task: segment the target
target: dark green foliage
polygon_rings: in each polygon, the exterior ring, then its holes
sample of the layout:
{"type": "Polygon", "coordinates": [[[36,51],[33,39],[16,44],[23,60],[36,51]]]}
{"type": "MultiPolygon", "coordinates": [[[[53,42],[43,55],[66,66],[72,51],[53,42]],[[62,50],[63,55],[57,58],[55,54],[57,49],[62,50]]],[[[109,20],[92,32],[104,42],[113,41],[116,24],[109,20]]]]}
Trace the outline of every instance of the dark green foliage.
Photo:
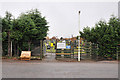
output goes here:
{"type": "Polygon", "coordinates": [[[7,37],[8,39],[8,35],[7,34],[9,30],[10,32],[10,41],[14,42],[13,43],[14,52],[13,50],[14,55],[19,55],[19,52],[23,50],[31,50],[32,46],[33,46],[35,41],[38,42],[42,39],[47,36],[48,27],[50,27],[46,25],[48,24],[45,18],[46,17],[42,17],[40,12],[36,9],[32,10],[31,10],[25,13],[23,13],[16,19],[12,19],[11,17],[12,15],[7,12],[6,13],[6,17],[2,19],[2,36],[3,46],[6,46],[4,47],[3,48],[3,52],[7,52],[7,47],[6,47],[8,42],[7,37]]]}
{"type": "Polygon", "coordinates": [[[13,25],[12,20],[12,14],[8,12],[6,12],[6,14],[4,18],[2,20],[2,34],[3,40],[2,38],[4,46],[3,47],[3,54],[5,51],[5,54],[7,54],[6,52],[8,52],[8,57],[9,56],[11,56],[11,41],[10,37],[13,25]],[[5,41],[5,45],[4,43],[5,41]],[[6,45],[7,45],[7,46],[6,47],[6,45]]]}
{"type": "Polygon", "coordinates": [[[116,55],[117,51],[116,53],[117,49],[116,51],[117,47],[116,47],[119,43],[120,45],[120,20],[117,18],[113,16],[112,16],[108,22],[107,24],[105,21],[99,21],[95,26],[95,27],[90,29],[89,27],[84,28],[83,31],[84,32],[80,32],[81,36],[82,37],[88,41],[93,43],[98,44],[98,49],[99,47],[98,53],[95,54],[97,54],[103,58],[106,58],[104,57],[109,58],[116,59],[116,55]]]}

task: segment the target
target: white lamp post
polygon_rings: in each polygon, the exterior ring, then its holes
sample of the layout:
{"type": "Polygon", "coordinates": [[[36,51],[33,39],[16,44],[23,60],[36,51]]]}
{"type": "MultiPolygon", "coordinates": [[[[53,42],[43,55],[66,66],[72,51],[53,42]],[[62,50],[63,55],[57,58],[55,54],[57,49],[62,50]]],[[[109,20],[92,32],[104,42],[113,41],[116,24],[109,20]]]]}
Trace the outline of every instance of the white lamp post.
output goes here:
{"type": "MultiPolygon", "coordinates": [[[[78,61],[82,60],[81,59],[80,53],[81,55],[80,50],[80,34],[78,37],[78,61]]],[[[79,13],[79,23],[78,21],[79,25],[78,23],[79,29],[79,33],[80,31],[80,10],[79,13]]]]}

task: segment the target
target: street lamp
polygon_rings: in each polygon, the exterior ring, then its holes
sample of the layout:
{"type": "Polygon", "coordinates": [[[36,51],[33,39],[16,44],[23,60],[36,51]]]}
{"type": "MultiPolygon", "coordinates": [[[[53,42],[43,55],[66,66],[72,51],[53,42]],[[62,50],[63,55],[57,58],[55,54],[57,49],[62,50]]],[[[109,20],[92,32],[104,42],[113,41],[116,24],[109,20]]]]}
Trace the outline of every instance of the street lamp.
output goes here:
{"type": "MultiPolygon", "coordinates": [[[[80,49],[80,34],[78,37],[78,61],[82,60],[81,59],[81,57],[80,54],[81,56],[80,49]]],[[[79,14],[79,20],[78,24],[79,30],[78,32],[80,32],[80,10],[78,14],[79,14]]]]}

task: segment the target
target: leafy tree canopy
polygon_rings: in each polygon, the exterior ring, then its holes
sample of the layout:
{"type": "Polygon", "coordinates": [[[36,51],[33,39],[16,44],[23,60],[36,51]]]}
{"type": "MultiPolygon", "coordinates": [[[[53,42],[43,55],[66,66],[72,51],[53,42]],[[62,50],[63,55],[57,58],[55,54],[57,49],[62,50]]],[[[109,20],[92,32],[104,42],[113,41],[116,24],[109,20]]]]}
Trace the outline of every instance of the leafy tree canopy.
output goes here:
{"type": "Polygon", "coordinates": [[[109,19],[109,21],[107,22],[103,21],[99,21],[95,26],[96,27],[91,28],[89,27],[85,27],[83,30],[83,32],[80,32],[81,36],[82,37],[88,41],[94,43],[99,44],[99,53],[101,56],[105,56],[106,55],[110,57],[112,57],[115,53],[116,55],[116,49],[117,49],[116,47],[119,43],[120,45],[120,21],[117,17],[113,16],[109,19]]]}

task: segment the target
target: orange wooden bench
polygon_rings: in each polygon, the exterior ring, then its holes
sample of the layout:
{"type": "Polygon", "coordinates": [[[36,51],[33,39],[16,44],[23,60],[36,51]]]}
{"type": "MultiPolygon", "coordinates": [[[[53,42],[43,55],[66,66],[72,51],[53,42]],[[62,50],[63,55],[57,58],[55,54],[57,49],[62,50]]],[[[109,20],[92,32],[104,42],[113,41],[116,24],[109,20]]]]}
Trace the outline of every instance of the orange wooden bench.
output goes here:
{"type": "Polygon", "coordinates": [[[31,51],[22,51],[21,54],[20,58],[22,59],[20,60],[30,60],[31,58],[31,51]]]}

